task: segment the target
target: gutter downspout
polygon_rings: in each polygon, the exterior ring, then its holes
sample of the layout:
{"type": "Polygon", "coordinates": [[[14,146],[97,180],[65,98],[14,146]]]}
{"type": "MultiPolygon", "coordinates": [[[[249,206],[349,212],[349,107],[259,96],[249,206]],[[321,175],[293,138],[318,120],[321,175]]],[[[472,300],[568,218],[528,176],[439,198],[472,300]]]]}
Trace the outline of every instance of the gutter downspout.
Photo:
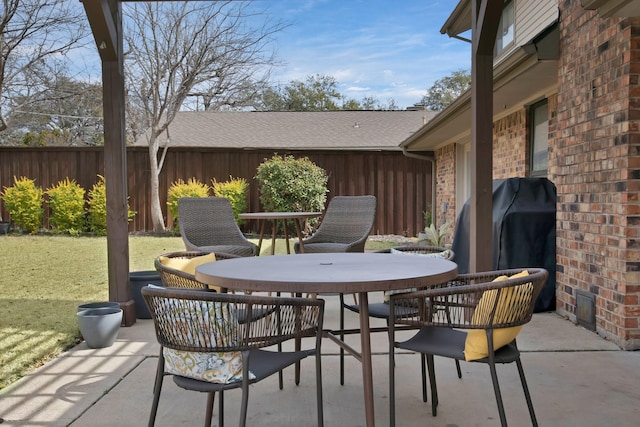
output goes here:
{"type": "Polygon", "coordinates": [[[402,146],[402,152],[404,156],[418,159],[428,161],[431,163],[432,167],[432,192],[431,215],[432,221],[434,221],[438,218],[436,216],[437,212],[435,200],[436,198],[436,167],[435,156],[433,152],[429,152],[429,154],[421,154],[409,152],[405,146],[402,146]]]}

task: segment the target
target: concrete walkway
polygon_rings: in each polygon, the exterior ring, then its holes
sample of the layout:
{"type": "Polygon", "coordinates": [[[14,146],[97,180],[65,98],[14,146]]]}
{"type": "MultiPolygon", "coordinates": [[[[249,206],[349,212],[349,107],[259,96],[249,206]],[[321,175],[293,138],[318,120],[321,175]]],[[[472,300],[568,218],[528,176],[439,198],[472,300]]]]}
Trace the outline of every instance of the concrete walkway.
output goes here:
{"type": "MultiPolygon", "coordinates": [[[[3,426],[146,426],[152,399],[152,390],[158,350],[151,320],[138,320],[134,326],[121,329],[117,342],[110,348],[90,350],[82,343],[6,389],[0,391],[0,417],[4,419],[3,426]]],[[[540,426],[630,426],[640,424],[640,352],[624,352],[615,345],[553,313],[534,314],[534,320],[523,329],[519,337],[524,367],[540,426]]],[[[463,378],[457,379],[453,360],[436,359],[439,399],[438,416],[432,418],[429,404],[422,403],[419,360],[416,354],[403,353],[397,357],[397,426],[495,426],[500,425],[487,365],[462,362],[463,378]]],[[[313,359],[303,361],[301,385],[294,386],[292,369],[285,371],[285,388],[279,391],[276,376],[252,386],[247,424],[251,426],[315,426],[315,385],[313,359]]],[[[323,342],[323,388],[326,426],[364,426],[364,416],[360,364],[352,358],[348,359],[345,386],[339,384],[337,347],[329,339],[323,342]]],[[[204,419],[206,397],[202,394],[180,390],[169,377],[165,381],[156,426],[201,425],[204,419]]],[[[373,335],[373,358],[377,425],[388,425],[388,362],[386,333],[373,335]]],[[[531,425],[514,364],[498,368],[508,421],[513,426],[531,425]]],[[[230,426],[237,425],[240,390],[225,393],[225,423],[230,426]]],[[[327,297],[326,327],[337,327],[338,297],[327,297]]],[[[357,315],[346,313],[353,326],[357,325],[357,315]]],[[[352,336],[349,342],[358,347],[358,336],[352,336]]],[[[218,425],[217,408],[214,414],[214,425],[218,425]]]]}

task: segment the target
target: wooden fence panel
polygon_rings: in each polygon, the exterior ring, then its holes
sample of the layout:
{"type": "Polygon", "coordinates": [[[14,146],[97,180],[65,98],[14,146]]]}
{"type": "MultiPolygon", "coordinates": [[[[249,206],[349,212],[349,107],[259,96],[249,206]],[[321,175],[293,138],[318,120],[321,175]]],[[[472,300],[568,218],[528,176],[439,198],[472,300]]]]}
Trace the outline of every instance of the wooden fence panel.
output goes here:
{"type": "MultiPolygon", "coordinates": [[[[432,166],[430,162],[403,156],[401,152],[370,151],[288,151],[278,150],[279,155],[290,154],[296,157],[306,157],[328,172],[328,198],[337,195],[355,195],[372,194],[378,198],[376,221],[371,233],[415,236],[423,227],[423,212],[431,204],[432,196],[431,192],[432,166]]],[[[97,174],[104,174],[104,155],[101,147],[50,147],[36,148],[14,147],[0,147],[0,189],[13,185],[13,177],[25,176],[35,180],[44,190],[66,178],[73,179],[88,192],[97,181],[97,174]]],[[[172,183],[180,179],[186,181],[192,177],[211,186],[211,180],[226,181],[230,176],[245,178],[250,185],[248,211],[260,211],[258,186],[254,176],[260,163],[273,156],[274,151],[264,150],[181,148],[172,148],[168,152],[160,178],[160,201],[168,227],[173,224],[166,207],[167,192],[172,183]]],[[[130,224],[129,231],[151,231],[153,227],[150,215],[150,169],[147,148],[130,146],[127,150],[127,176],[130,208],[138,213],[130,224]]],[[[243,225],[244,232],[255,232],[253,222],[243,225]]],[[[9,217],[1,201],[0,206],[3,218],[9,217]]],[[[49,213],[45,212],[45,227],[49,213]]]]}

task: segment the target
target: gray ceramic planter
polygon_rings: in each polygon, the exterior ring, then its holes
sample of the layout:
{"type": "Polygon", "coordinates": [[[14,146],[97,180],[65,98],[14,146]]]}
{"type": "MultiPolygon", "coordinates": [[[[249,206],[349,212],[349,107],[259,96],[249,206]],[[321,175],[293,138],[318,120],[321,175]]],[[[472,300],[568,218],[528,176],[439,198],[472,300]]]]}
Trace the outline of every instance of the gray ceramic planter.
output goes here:
{"type": "Polygon", "coordinates": [[[106,307],[100,308],[91,308],[77,311],[78,325],[84,339],[88,347],[93,348],[100,348],[112,346],[117,337],[122,320],[122,311],[120,308],[106,307]]]}

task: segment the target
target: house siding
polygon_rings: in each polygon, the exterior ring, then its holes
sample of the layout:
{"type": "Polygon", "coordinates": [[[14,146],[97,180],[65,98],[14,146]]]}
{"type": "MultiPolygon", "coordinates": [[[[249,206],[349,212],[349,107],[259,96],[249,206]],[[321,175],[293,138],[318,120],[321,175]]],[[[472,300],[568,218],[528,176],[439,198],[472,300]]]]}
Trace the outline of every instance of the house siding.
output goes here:
{"type": "Polygon", "coordinates": [[[521,46],[528,43],[544,29],[553,24],[558,18],[558,0],[516,0],[515,7],[515,31],[516,45],[521,46]]]}
{"type": "Polygon", "coordinates": [[[543,30],[554,23],[558,18],[558,0],[514,0],[514,43],[503,52],[498,59],[498,62],[508,57],[515,50],[528,43],[543,30]]]}
{"type": "Polygon", "coordinates": [[[560,39],[562,56],[560,60],[557,121],[554,127],[555,140],[550,149],[550,178],[556,183],[558,196],[557,231],[557,312],[576,320],[576,291],[580,290],[595,294],[596,331],[626,349],[640,349],[640,329],[638,323],[640,312],[640,94],[640,23],[638,19],[600,18],[595,11],[584,11],[579,2],[563,1],[561,5],[560,39]]]}

